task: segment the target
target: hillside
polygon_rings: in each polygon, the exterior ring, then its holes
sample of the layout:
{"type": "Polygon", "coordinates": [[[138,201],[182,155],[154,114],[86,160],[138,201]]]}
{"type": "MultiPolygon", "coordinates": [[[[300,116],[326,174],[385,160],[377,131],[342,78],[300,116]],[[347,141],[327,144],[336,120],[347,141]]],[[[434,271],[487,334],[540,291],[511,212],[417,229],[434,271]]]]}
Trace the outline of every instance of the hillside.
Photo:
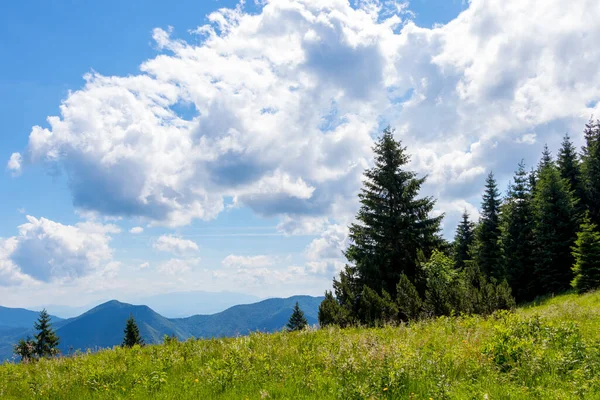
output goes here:
{"type": "MultiPolygon", "coordinates": [[[[77,317],[65,320],[55,319],[53,324],[60,339],[59,348],[63,354],[70,354],[77,350],[108,348],[121,344],[126,320],[131,314],[135,319],[141,334],[147,344],[160,343],[165,335],[175,335],[181,340],[191,337],[202,338],[238,336],[257,331],[264,332],[273,332],[283,328],[291,315],[296,300],[305,312],[309,324],[316,324],[318,307],[323,297],[294,296],[286,299],[274,298],[251,304],[235,306],[214,315],[198,315],[186,318],[168,319],[144,305],[132,305],[113,300],[97,306],[77,317]]],[[[12,355],[12,346],[22,337],[33,334],[31,327],[38,314],[24,309],[32,319],[21,319],[28,324],[24,326],[0,328],[0,361],[10,359],[12,355]]],[[[14,318],[6,321],[16,321],[14,318]]]]}
{"type": "Polygon", "coordinates": [[[78,399],[150,398],[165,399],[229,398],[332,399],[346,398],[444,399],[600,399],[600,349],[597,332],[600,325],[600,292],[582,296],[565,295],[544,301],[541,305],[520,308],[514,313],[502,312],[490,317],[443,317],[406,326],[366,329],[355,328],[342,330],[336,328],[290,333],[260,334],[228,339],[190,340],[140,348],[106,350],[94,354],[28,364],[5,364],[0,367],[0,398],[19,399],[24,397],[78,399]]]}

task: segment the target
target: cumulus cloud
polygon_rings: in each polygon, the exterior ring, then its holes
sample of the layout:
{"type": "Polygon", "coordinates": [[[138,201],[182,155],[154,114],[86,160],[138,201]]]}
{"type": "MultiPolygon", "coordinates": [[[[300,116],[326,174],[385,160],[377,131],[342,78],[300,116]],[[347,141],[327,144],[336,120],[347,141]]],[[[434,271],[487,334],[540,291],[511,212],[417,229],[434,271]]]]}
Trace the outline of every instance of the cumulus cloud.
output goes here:
{"type": "Polygon", "coordinates": [[[14,175],[17,175],[21,173],[22,165],[22,157],[20,153],[12,153],[10,158],[7,164],[7,168],[12,171],[14,175]]]}
{"type": "Polygon", "coordinates": [[[273,266],[274,262],[273,258],[265,255],[249,256],[229,255],[222,260],[222,266],[226,268],[253,268],[273,266]]]}
{"type": "Polygon", "coordinates": [[[111,262],[113,251],[110,246],[111,234],[115,234],[120,232],[119,228],[113,225],[104,225],[92,222],[83,222],[72,225],[65,225],[43,218],[27,217],[27,222],[19,227],[19,235],[5,239],[0,239],[0,284],[9,284],[27,281],[40,281],[44,282],[65,281],[83,277],[99,271],[115,271],[118,267],[118,263],[111,262]]]}
{"type": "Polygon", "coordinates": [[[143,233],[144,229],[141,227],[134,227],[130,229],[129,232],[133,234],[139,234],[143,233]]]}
{"type": "Polygon", "coordinates": [[[141,269],[147,269],[150,265],[150,263],[149,262],[145,262],[139,265],[140,270],[141,269]]]}
{"type": "Polygon", "coordinates": [[[357,210],[356,194],[361,184],[361,175],[371,158],[372,137],[389,121],[413,155],[411,166],[429,177],[425,192],[444,199],[437,204],[452,220],[459,218],[457,200],[477,201],[486,171],[493,169],[500,180],[506,180],[522,157],[534,165],[544,141],[555,149],[564,131],[579,132],[588,116],[600,113],[600,50],[596,44],[600,38],[600,3],[593,0],[578,0],[565,7],[560,0],[549,0],[541,8],[536,0],[472,0],[462,14],[446,25],[426,29],[400,19],[406,11],[405,2],[361,1],[353,8],[347,0],[274,0],[265,2],[254,15],[240,8],[219,10],[209,15],[209,24],[195,30],[201,40],[189,43],[172,37],[172,32],[156,29],[152,36],[163,53],[141,64],[141,74],[124,77],[89,74],[84,87],[69,94],[60,107],[60,116],[49,117],[47,126],[32,128],[27,149],[27,161],[47,164],[65,171],[76,207],[105,215],[142,217],[153,224],[184,225],[195,219],[215,219],[229,199],[262,215],[282,217],[280,228],[288,232],[302,232],[346,220],[357,210]],[[177,113],[184,106],[196,114],[188,119],[177,113]]]}
{"type": "Polygon", "coordinates": [[[197,266],[200,262],[200,258],[184,259],[177,258],[173,258],[160,264],[158,267],[158,271],[163,274],[168,275],[176,276],[185,274],[192,271],[193,267],[197,266]]]}
{"type": "Polygon", "coordinates": [[[198,251],[199,249],[198,245],[195,242],[172,235],[162,235],[153,243],[153,247],[159,251],[168,252],[179,255],[190,254],[198,251]]]}

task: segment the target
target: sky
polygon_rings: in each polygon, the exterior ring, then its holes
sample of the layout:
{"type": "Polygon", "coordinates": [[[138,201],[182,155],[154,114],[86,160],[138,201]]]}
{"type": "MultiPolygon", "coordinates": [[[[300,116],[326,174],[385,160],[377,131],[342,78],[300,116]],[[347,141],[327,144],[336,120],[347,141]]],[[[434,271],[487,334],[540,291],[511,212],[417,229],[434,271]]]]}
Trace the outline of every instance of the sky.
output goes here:
{"type": "Polygon", "coordinates": [[[450,239],[464,209],[476,220],[486,174],[493,170],[503,191],[521,159],[534,166],[545,143],[555,154],[565,132],[579,145],[584,124],[593,115],[600,115],[600,24],[600,3],[594,0],[548,0],[543,8],[534,0],[357,0],[177,1],[140,0],[91,2],[33,0],[6,4],[0,16],[0,119],[0,159],[4,165],[0,179],[0,305],[30,307],[48,304],[80,306],[114,298],[124,301],[154,294],[193,290],[239,292],[262,298],[300,294],[322,295],[344,264],[342,252],[347,245],[347,228],[356,214],[363,171],[372,164],[372,143],[388,124],[411,155],[410,168],[428,177],[421,194],[436,197],[436,213],[445,213],[443,234],[450,239]]]}

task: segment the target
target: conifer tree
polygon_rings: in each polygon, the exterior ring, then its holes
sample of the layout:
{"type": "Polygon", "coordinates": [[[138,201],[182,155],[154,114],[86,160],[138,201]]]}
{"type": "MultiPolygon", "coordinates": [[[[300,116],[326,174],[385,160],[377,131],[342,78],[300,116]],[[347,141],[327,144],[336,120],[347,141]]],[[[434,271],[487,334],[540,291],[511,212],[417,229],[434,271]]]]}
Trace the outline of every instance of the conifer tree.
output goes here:
{"type": "Polygon", "coordinates": [[[20,339],[18,343],[13,346],[13,353],[20,358],[22,362],[27,362],[34,359],[36,355],[36,350],[35,341],[29,337],[26,339],[20,339]]]}
{"type": "Polygon", "coordinates": [[[507,279],[517,302],[528,301],[533,299],[531,287],[534,275],[534,259],[532,255],[532,249],[534,245],[534,238],[533,234],[534,222],[530,181],[523,161],[521,161],[515,174],[513,183],[509,185],[508,193],[502,208],[501,224],[502,232],[501,238],[507,279]]]}
{"type": "Polygon", "coordinates": [[[454,243],[454,265],[456,269],[464,269],[466,261],[470,260],[470,250],[475,237],[475,224],[469,220],[469,215],[465,209],[462,215],[462,220],[457,228],[454,243]]]}
{"type": "Polygon", "coordinates": [[[600,121],[593,122],[591,119],[586,125],[584,130],[585,144],[582,150],[582,178],[585,190],[585,197],[584,201],[586,208],[589,212],[591,222],[600,227],[600,121]]]}
{"type": "Polygon", "coordinates": [[[549,165],[540,171],[533,200],[535,223],[534,233],[535,237],[534,253],[536,262],[535,269],[535,279],[538,295],[559,293],[569,288],[572,276],[573,257],[571,253],[571,248],[576,237],[577,226],[574,208],[576,202],[570,190],[567,181],[561,178],[557,166],[549,165]]]}
{"type": "Polygon", "coordinates": [[[37,332],[35,335],[35,352],[38,357],[51,357],[57,355],[59,352],[58,347],[59,339],[53,329],[50,320],[50,316],[44,308],[40,313],[37,322],[34,323],[34,328],[37,332]]]}
{"type": "Polygon", "coordinates": [[[505,275],[503,266],[502,253],[500,239],[500,228],[499,224],[500,208],[500,195],[498,190],[496,181],[492,172],[490,172],[486,180],[485,191],[483,195],[481,216],[479,226],[476,232],[476,239],[473,252],[474,260],[477,264],[482,272],[488,276],[500,280],[504,279],[505,275]]]}
{"type": "Polygon", "coordinates": [[[569,135],[566,134],[563,139],[560,150],[559,150],[557,163],[558,165],[561,177],[569,183],[569,187],[579,201],[579,202],[576,208],[577,213],[583,216],[585,208],[585,193],[582,181],[580,161],[575,147],[572,142],[569,135]]]}
{"type": "Polygon", "coordinates": [[[597,230],[597,226],[591,222],[587,214],[583,220],[577,235],[577,239],[573,248],[573,255],[575,262],[573,269],[574,278],[571,285],[580,293],[596,289],[600,287],[600,234],[597,230]]]}
{"type": "Polygon", "coordinates": [[[288,331],[294,331],[303,330],[308,324],[303,311],[300,309],[298,301],[296,303],[292,313],[287,324],[288,331]]]}
{"type": "Polygon", "coordinates": [[[122,347],[132,347],[137,344],[138,345],[143,345],[144,341],[141,335],[138,327],[133,316],[131,314],[126,323],[126,326],[124,330],[124,338],[122,343],[122,347]]]}
{"type": "Polygon", "coordinates": [[[350,226],[350,244],[345,254],[349,262],[355,264],[355,277],[360,288],[366,285],[379,294],[384,290],[394,298],[396,297],[396,285],[403,273],[414,283],[418,277],[417,255],[420,251],[427,256],[442,242],[439,232],[442,216],[433,217],[430,215],[435,203],[431,197],[418,198],[419,191],[426,178],[417,178],[416,173],[403,169],[409,160],[406,150],[393,136],[393,132],[388,126],[374,148],[375,158],[375,166],[365,172],[364,186],[359,195],[361,206],[356,217],[357,221],[350,226]]]}
{"type": "Polygon", "coordinates": [[[549,166],[554,164],[551,153],[547,145],[548,144],[545,144],[542,152],[542,156],[538,165],[538,170],[537,168],[538,173],[545,168],[549,166]]]}

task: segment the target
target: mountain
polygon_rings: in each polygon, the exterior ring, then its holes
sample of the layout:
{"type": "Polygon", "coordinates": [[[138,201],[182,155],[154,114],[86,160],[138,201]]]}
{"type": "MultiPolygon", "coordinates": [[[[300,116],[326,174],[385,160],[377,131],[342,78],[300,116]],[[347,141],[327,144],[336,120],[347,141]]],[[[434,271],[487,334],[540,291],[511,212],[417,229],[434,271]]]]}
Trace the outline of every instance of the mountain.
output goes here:
{"type": "MultiPolygon", "coordinates": [[[[18,340],[34,334],[33,327],[39,316],[39,312],[29,310],[20,308],[10,308],[0,306],[0,362],[11,357],[13,346],[18,340]]],[[[66,321],[55,316],[51,316],[51,321],[54,326],[59,326],[66,321]]]]}
{"type": "Polygon", "coordinates": [[[254,303],[260,300],[257,296],[233,292],[216,292],[190,291],[186,292],[167,293],[151,296],[132,299],[132,303],[146,305],[162,315],[169,318],[180,318],[200,314],[212,314],[220,312],[236,305],[254,303]]]}
{"type": "MultiPolygon", "coordinates": [[[[29,310],[20,308],[9,308],[0,306],[0,329],[5,328],[32,328],[34,323],[39,318],[39,312],[29,310]]],[[[51,316],[51,321],[54,323],[62,321],[62,318],[51,316]]]]}
{"type": "MultiPolygon", "coordinates": [[[[271,332],[284,328],[291,314],[296,301],[304,311],[309,324],[317,324],[318,307],[324,297],[294,296],[286,299],[274,298],[251,304],[233,306],[224,311],[210,315],[196,315],[185,318],[166,318],[145,305],[133,305],[113,300],[102,304],[74,318],[63,320],[57,318],[53,325],[60,339],[59,348],[63,354],[69,354],[76,350],[97,349],[120,345],[123,338],[123,332],[127,318],[132,315],[135,319],[145,342],[149,344],[162,342],[163,335],[174,335],[183,340],[191,337],[202,338],[235,336],[247,334],[254,331],[271,332]]],[[[33,321],[29,327],[10,327],[0,328],[0,360],[10,359],[13,345],[21,338],[33,334],[31,328],[33,321]]],[[[28,311],[36,316],[36,312],[28,311]]]]}
{"type": "Polygon", "coordinates": [[[274,298],[252,304],[235,306],[217,314],[209,315],[200,315],[174,320],[194,337],[218,337],[244,335],[254,331],[271,332],[282,329],[288,321],[296,301],[304,312],[309,325],[318,324],[318,308],[324,297],[300,296],[294,296],[286,299],[274,298]]]}

